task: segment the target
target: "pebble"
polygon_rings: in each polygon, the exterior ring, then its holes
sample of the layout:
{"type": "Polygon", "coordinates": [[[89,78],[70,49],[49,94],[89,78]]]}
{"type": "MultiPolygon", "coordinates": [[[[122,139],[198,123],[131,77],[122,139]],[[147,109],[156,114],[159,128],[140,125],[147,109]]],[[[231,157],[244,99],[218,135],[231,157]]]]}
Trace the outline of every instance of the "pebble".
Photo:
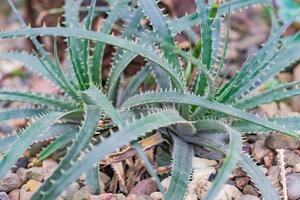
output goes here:
{"type": "MultiPolygon", "coordinates": [[[[291,98],[291,103],[294,111],[299,112],[300,110],[300,96],[295,96],[291,98]]],[[[300,64],[298,64],[298,65],[294,67],[293,72],[293,80],[296,81],[300,80],[300,64]]]]}
{"type": "Polygon", "coordinates": [[[275,166],[270,167],[268,173],[267,171],[267,176],[272,183],[275,187],[280,187],[279,177],[280,171],[279,167],[275,165],[275,166]]]}
{"type": "Polygon", "coordinates": [[[126,200],[126,197],[122,194],[114,194],[114,198],[117,200],[126,200]]]}
{"type": "Polygon", "coordinates": [[[277,75],[277,79],[284,82],[291,82],[293,79],[293,77],[291,73],[287,72],[282,72],[277,75]]]}
{"type": "Polygon", "coordinates": [[[141,194],[130,194],[127,196],[127,200],[152,200],[152,198],[150,196],[141,194]]]}
{"type": "Polygon", "coordinates": [[[265,146],[265,142],[262,140],[257,140],[254,144],[253,148],[252,153],[253,156],[256,161],[259,161],[270,152],[272,151],[265,146]]]}
{"type": "Polygon", "coordinates": [[[15,174],[10,172],[1,180],[0,185],[0,191],[4,192],[8,192],[14,189],[15,189],[19,188],[22,184],[20,178],[15,174]]]}
{"type": "Polygon", "coordinates": [[[150,194],[150,197],[154,200],[163,200],[163,194],[160,192],[154,192],[150,194]]]}
{"type": "Polygon", "coordinates": [[[299,146],[299,140],[283,134],[277,133],[276,134],[272,134],[268,135],[265,141],[266,146],[269,148],[274,150],[283,148],[284,149],[297,149],[299,146]]]}
{"type": "Polygon", "coordinates": [[[19,177],[22,184],[23,184],[28,180],[27,177],[27,170],[25,168],[21,167],[16,171],[17,176],[19,177]]]}
{"type": "Polygon", "coordinates": [[[27,191],[24,189],[20,189],[20,200],[30,200],[30,199],[33,194],[33,192],[27,191]]]}
{"type": "Polygon", "coordinates": [[[206,193],[212,184],[210,181],[203,179],[199,178],[201,179],[194,179],[189,185],[187,193],[186,199],[203,199],[206,193]]]}
{"type": "Polygon", "coordinates": [[[254,195],[255,196],[259,196],[259,194],[256,188],[251,185],[246,185],[243,189],[243,193],[246,194],[254,195]]]}
{"type": "Polygon", "coordinates": [[[198,157],[193,157],[193,169],[200,168],[198,169],[209,167],[214,166],[218,164],[217,161],[213,160],[206,159],[198,157]]]}
{"type": "Polygon", "coordinates": [[[8,195],[10,199],[11,200],[19,200],[20,196],[20,189],[14,189],[16,190],[12,190],[8,195]]]}
{"type": "Polygon", "coordinates": [[[278,106],[276,102],[271,102],[273,103],[265,104],[259,106],[261,110],[265,115],[270,116],[270,117],[276,115],[274,114],[278,113],[279,109],[278,111],[278,106]]]}
{"type": "Polygon", "coordinates": [[[290,200],[295,200],[300,198],[300,189],[299,191],[300,185],[300,173],[294,173],[296,174],[291,174],[286,177],[287,179],[287,190],[288,196],[290,200]]]}
{"type": "Polygon", "coordinates": [[[265,155],[263,159],[264,161],[264,166],[268,168],[270,168],[273,164],[273,163],[275,156],[274,152],[270,151],[272,152],[269,152],[266,156],[265,155]]]}
{"type": "Polygon", "coordinates": [[[216,169],[213,167],[206,167],[208,168],[198,169],[194,169],[193,174],[193,179],[198,179],[200,178],[205,179],[209,179],[209,177],[211,174],[215,174],[216,173],[216,169]]]}
{"type": "Polygon", "coordinates": [[[31,179],[35,180],[39,182],[42,182],[43,178],[43,169],[40,167],[34,167],[27,169],[27,179],[31,179]]]}
{"type": "Polygon", "coordinates": [[[247,195],[242,196],[240,199],[241,200],[261,200],[256,196],[247,194],[247,195]]]}
{"type": "Polygon", "coordinates": [[[166,177],[168,178],[163,179],[161,183],[164,188],[168,189],[169,186],[172,178],[171,176],[166,177]]]}
{"type": "Polygon", "coordinates": [[[55,160],[51,159],[45,159],[42,163],[42,172],[44,179],[48,179],[55,170],[57,168],[58,164],[55,160]]]}
{"type": "Polygon", "coordinates": [[[121,194],[105,193],[104,194],[96,195],[88,195],[88,198],[85,199],[89,200],[126,200],[126,197],[122,194],[121,194]]]}
{"type": "Polygon", "coordinates": [[[27,181],[25,185],[28,191],[32,192],[36,192],[42,184],[42,183],[39,182],[35,180],[31,179],[27,181]]]}
{"type": "Polygon", "coordinates": [[[61,197],[66,200],[72,200],[73,198],[73,196],[79,189],[80,188],[78,183],[77,182],[73,182],[68,188],[63,191],[65,192],[62,192],[61,197]]]}
{"type": "Polygon", "coordinates": [[[7,193],[3,192],[0,192],[0,200],[10,200],[9,195],[8,197],[7,193]]]}
{"type": "Polygon", "coordinates": [[[73,199],[74,200],[83,200],[87,199],[90,194],[94,194],[95,193],[95,189],[94,189],[89,186],[85,186],[83,187],[74,194],[73,199]]]}
{"type": "MultiPolygon", "coordinates": [[[[202,179],[197,179],[199,180],[194,180],[191,182],[189,187],[187,193],[186,199],[196,200],[199,199],[203,199],[212,184],[210,181],[202,179]]],[[[225,184],[222,188],[218,194],[215,198],[217,200],[225,200],[240,199],[243,195],[239,189],[233,185],[225,184]]]]}
{"type": "Polygon", "coordinates": [[[243,195],[241,191],[239,189],[232,185],[227,184],[223,186],[220,192],[217,196],[216,199],[219,200],[225,200],[240,199],[243,195]]]}
{"type": "Polygon", "coordinates": [[[235,180],[236,187],[240,189],[241,190],[249,183],[250,179],[247,177],[237,177],[235,180]]]}
{"type": "Polygon", "coordinates": [[[155,183],[152,178],[148,178],[143,180],[138,183],[131,189],[130,194],[140,194],[149,195],[154,192],[157,191],[157,188],[155,183]]]}
{"type": "Polygon", "coordinates": [[[193,175],[193,180],[202,178],[203,179],[208,179],[211,174],[215,174],[216,172],[215,167],[212,167],[218,164],[217,161],[213,160],[206,159],[197,157],[194,157],[193,160],[193,170],[194,168],[193,175]]]}
{"type": "Polygon", "coordinates": [[[294,166],[293,171],[295,173],[300,173],[300,163],[298,163],[294,166]]]}
{"type": "Polygon", "coordinates": [[[291,166],[293,167],[298,163],[300,163],[300,156],[292,151],[286,150],[285,152],[284,150],[285,161],[286,159],[286,164],[287,166],[291,166]]]}
{"type": "Polygon", "coordinates": [[[109,193],[103,193],[105,194],[95,195],[90,195],[88,196],[88,200],[112,200],[112,199],[114,195],[115,194],[109,193]]]}
{"type": "Polygon", "coordinates": [[[293,111],[292,107],[283,102],[280,102],[279,104],[280,114],[285,115],[287,115],[293,112],[293,111]]]}
{"type": "Polygon", "coordinates": [[[246,173],[239,167],[238,167],[234,169],[232,173],[232,178],[235,177],[242,177],[246,176],[246,173]]]}
{"type": "Polygon", "coordinates": [[[21,168],[19,167],[26,168],[27,167],[29,159],[27,158],[29,157],[22,157],[18,159],[16,163],[17,168],[21,168]]]}

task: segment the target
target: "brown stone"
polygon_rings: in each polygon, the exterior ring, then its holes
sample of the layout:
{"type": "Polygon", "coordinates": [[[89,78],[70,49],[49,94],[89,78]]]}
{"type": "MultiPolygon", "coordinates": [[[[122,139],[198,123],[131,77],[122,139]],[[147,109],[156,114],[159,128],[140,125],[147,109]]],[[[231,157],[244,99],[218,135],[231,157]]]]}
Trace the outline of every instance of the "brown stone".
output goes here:
{"type": "Polygon", "coordinates": [[[259,194],[256,188],[251,185],[246,185],[243,189],[243,193],[246,194],[254,195],[255,196],[259,196],[259,194]]]}
{"type": "Polygon", "coordinates": [[[10,199],[11,200],[19,200],[20,196],[20,190],[18,189],[14,189],[16,190],[12,190],[8,195],[10,199]]]}
{"type": "Polygon", "coordinates": [[[30,200],[30,199],[33,194],[33,192],[27,191],[23,189],[20,189],[20,200],[30,200]]]}
{"type": "Polygon", "coordinates": [[[48,179],[55,170],[57,168],[58,164],[55,160],[51,159],[45,159],[42,163],[42,171],[44,178],[44,179],[48,179]]]}
{"type": "Polygon", "coordinates": [[[31,179],[27,181],[26,184],[25,184],[28,190],[28,191],[32,192],[36,192],[42,184],[42,183],[39,182],[35,180],[31,179]]]}
{"type": "Polygon", "coordinates": [[[0,182],[0,191],[7,192],[8,192],[15,189],[19,188],[21,185],[22,184],[20,179],[16,174],[9,172],[0,182]]]}
{"type": "Polygon", "coordinates": [[[252,153],[253,156],[256,161],[259,161],[266,155],[270,152],[272,151],[265,146],[265,142],[262,140],[257,140],[254,144],[253,148],[252,153]]]}
{"type": "Polygon", "coordinates": [[[299,146],[299,140],[283,134],[277,133],[276,134],[272,134],[268,135],[266,139],[265,140],[265,145],[269,148],[274,150],[283,148],[284,149],[297,149],[299,146]]]}
{"type": "Polygon", "coordinates": [[[265,167],[269,168],[270,167],[274,164],[273,163],[275,156],[274,152],[270,152],[264,157],[263,161],[264,160],[265,167]]]}
{"type": "Polygon", "coordinates": [[[249,178],[247,177],[239,177],[235,179],[235,183],[237,187],[241,190],[249,183],[249,178]]]}
{"type": "Polygon", "coordinates": [[[152,198],[150,196],[141,194],[130,194],[129,196],[128,194],[127,200],[152,200],[152,198]]]}
{"type": "Polygon", "coordinates": [[[140,194],[149,195],[154,192],[157,191],[157,188],[155,183],[152,178],[148,178],[148,179],[143,180],[138,183],[131,189],[130,194],[140,194]]]}

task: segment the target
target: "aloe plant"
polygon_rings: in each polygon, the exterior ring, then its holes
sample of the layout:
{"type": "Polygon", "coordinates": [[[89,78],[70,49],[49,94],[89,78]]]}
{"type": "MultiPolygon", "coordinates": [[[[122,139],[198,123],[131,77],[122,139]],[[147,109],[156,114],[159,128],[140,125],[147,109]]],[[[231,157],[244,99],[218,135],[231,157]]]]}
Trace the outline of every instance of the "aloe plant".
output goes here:
{"type": "Polygon", "coordinates": [[[0,111],[1,121],[23,118],[30,119],[31,123],[25,129],[14,135],[10,135],[0,141],[0,150],[3,155],[0,161],[0,179],[14,166],[18,159],[31,144],[51,138],[55,139],[38,154],[39,159],[43,160],[58,150],[64,148],[68,150],[54,172],[32,196],[33,200],[54,200],[59,194],[82,174],[86,174],[86,184],[90,185],[100,192],[99,173],[99,161],[125,145],[132,144],[148,172],[153,178],[166,200],[184,199],[192,171],[192,159],[197,145],[223,154],[222,164],[212,185],[204,199],[213,199],[236,166],[241,166],[256,185],[264,199],[280,199],[277,192],[268,181],[258,166],[242,150],[242,137],[250,133],[266,134],[275,131],[297,138],[300,129],[298,116],[275,118],[263,118],[249,111],[262,104],[280,100],[299,94],[299,82],[285,83],[259,93],[255,89],[300,59],[299,49],[300,43],[294,41],[294,37],[282,39],[282,35],[291,22],[287,22],[275,33],[270,35],[268,40],[259,51],[245,62],[241,70],[233,77],[225,83],[222,75],[228,42],[229,28],[224,38],[220,31],[223,26],[230,27],[230,13],[254,4],[269,4],[269,0],[233,0],[219,4],[213,1],[208,4],[203,0],[196,0],[197,11],[178,19],[172,19],[165,16],[155,0],[139,0],[136,7],[134,1],[108,1],[109,7],[106,20],[99,31],[92,30],[92,22],[95,16],[96,0],[92,0],[83,21],[79,21],[82,0],[66,0],[64,26],[32,28],[27,26],[11,0],[7,0],[23,27],[19,30],[0,33],[0,39],[23,37],[29,38],[35,46],[35,53],[19,52],[0,52],[0,58],[19,60],[30,70],[48,79],[61,89],[61,95],[57,96],[28,92],[23,92],[6,89],[0,89],[0,100],[8,102],[20,102],[34,105],[32,107],[16,108],[0,111]],[[154,167],[148,159],[139,143],[141,139],[153,134],[156,129],[172,146],[172,178],[168,191],[164,190],[154,167]],[[43,46],[36,38],[42,36],[63,37],[68,45],[69,63],[69,72],[62,70],[56,50],[53,58],[44,50],[43,46]],[[201,35],[193,52],[189,53],[176,46],[175,35],[184,31],[189,31],[194,25],[201,25],[201,35]],[[137,56],[145,57],[145,65],[131,79],[127,85],[121,86],[123,72],[137,56]],[[115,46],[115,53],[112,59],[112,67],[107,80],[102,80],[102,71],[105,45],[115,46]],[[149,86],[156,89],[138,93],[139,89],[149,77],[156,81],[149,86]],[[123,23],[118,36],[111,34],[114,25],[122,19],[123,23]],[[219,134],[229,138],[228,144],[218,139],[219,134]],[[99,127],[99,120],[112,123],[99,127]],[[150,22],[149,26],[140,23],[143,18],[150,22]],[[193,70],[197,75],[192,77],[193,70]],[[112,133],[107,136],[108,129],[112,133]]]}

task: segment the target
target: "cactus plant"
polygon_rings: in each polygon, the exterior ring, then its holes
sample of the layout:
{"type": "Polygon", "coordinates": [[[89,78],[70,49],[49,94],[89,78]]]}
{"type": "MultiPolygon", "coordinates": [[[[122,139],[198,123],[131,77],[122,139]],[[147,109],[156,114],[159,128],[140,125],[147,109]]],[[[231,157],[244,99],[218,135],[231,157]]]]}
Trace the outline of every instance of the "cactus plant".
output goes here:
{"type": "Polygon", "coordinates": [[[166,200],[183,199],[191,177],[194,148],[200,146],[221,153],[224,157],[222,164],[205,199],[213,199],[236,166],[241,166],[256,185],[264,199],[280,199],[278,194],[252,159],[242,151],[242,137],[250,133],[263,133],[277,132],[298,138],[300,128],[298,116],[266,118],[253,114],[252,109],[262,104],[283,99],[299,94],[299,82],[285,83],[258,93],[255,89],[300,59],[299,50],[300,43],[294,41],[294,37],[282,40],[282,35],[291,22],[286,23],[272,35],[258,52],[246,61],[240,71],[224,84],[222,72],[228,43],[228,32],[223,38],[220,29],[229,25],[231,12],[242,9],[254,4],[269,4],[269,0],[232,0],[221,3],[208,4],[203,0],[196,0],[196,11],[178,19],[172,19],[165,16],[155,0],[148,0],[129,1],[108,1],[110,8],[103,26],[97,31],[92,30],[92,22],[95,16],[96,0],[92,0],[86,16],[81,23],[78,16],[82,0],[66,0],[63,26],[30,28],[26,24],[12,2],[7,0],[23,27],[16,31],[0,32],[0,39],[23,37],[29,38],[35,46],[36,53],[18,52],[0,52],[0,58],[18,60],[31,70],[50,80],[63,91],[61,96],[55,96],[29,92],[13,91],[9,89],[0,89],[0,101],[29,103],[34,107],[3,110],[0,114],[1,121],[22,118],[30,119],[31,123],[17,134],[8,136],[0,141],[0,149],[3,154],[0,161],[0,179],[6,174],[30,145],[39,141],[54,138],[53,142],[38,154],[39,159],[43,159],[62,148],[66,148],[67,152],[54,172],[32,196],[33,200],[54,199],[83,173],[87,176],[87,183],[99,190],[99,161],[125,145],[132,144],[148,172],[153,178],[166,200]],[[162,134],[164,138],[172,144],[172,178],[168,191],[164,190],[154,168],[141,147],[139,141],[152,135],[154,130],[162,134]],[[63,71],[55,53],[53,60],[36,38],[41,36],[64,37],[67,44],[71,72],[63,71]],[[190,30],[195,25],[201,25],[201,36],[196,46],[199,53],[190,54],[177,46],[174,37],[179,33],[190,30]],[[133,76],[128,84],[123,88],[120,81],[125,69],[137,56],[145,57],[145,65],[133,76]],[[102,70],[105,45],[111,45],[116,48],[112,61],[112,67],[106,81],[102,79],[102,70]],[[139,88],[145,81],[147,77],[153,77],[156,82],[152,84],[156,89],[138,93],[139,88]],[[119,19],[123,21],[120,35],[116,36],[110,33],[119,19]],[[219,134],[229,138],[229,143],[217,139],[219,134]],[[99,127],[99,121],[112,122],[99,127]],[[141,19],[148,21],[149,25],[140,23],[141,19]],[[196,76],[191,75],[192,71],[196,72],[196,76]]]}

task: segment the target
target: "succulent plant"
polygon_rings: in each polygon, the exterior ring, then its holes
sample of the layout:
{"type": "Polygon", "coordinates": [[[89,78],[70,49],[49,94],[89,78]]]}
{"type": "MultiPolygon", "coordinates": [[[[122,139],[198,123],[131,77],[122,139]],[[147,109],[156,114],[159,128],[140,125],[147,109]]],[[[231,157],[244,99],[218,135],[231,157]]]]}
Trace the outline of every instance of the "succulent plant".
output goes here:
{"type": "MultiPolygon", "coordinates": [[[[298,138],[300,128],[298,116],[291,116],[267,118],[253,114],[252,109],[262,104],[276,101],[300,94],[299,82],[285,83],[258,93],[257,88],[300,59],[299,49],[300,43],[294,41],[294,35],[282,41],[282,35],[291,22],[285,24],[272,34],[259,51],[245,62],[240,71],[226,82],[223,72],[228,43],[229,28],[224,36],[221,29],[230,25],[230,13],[255,4],[270,4],[269,0],[235,0],[220,2],[196,0],[196,11],[180,18],[174,19],[166,17],[156,1],[148,0],[132,1],[128,0],[116,1],[108,0],[110,10],[105,21],[99,31],[92,30],[92,22],[95,16],[96,0],[92,0],[83,21],[78,20],[82,0],[66,0],[63,26],[33,28],[27,26],[12,2],[7,0],[23,27],[19,30],[0,33],[0,39],[23,37],[29,38],[35,46],[35,53],[19,52],[0,52],[0,58],[18,60],[31,70],[50,80],[61,89],[62,95],[56,96],[5,89],[0,89],[0,101],[31,103],[34,107],[14,108],[0,111],[0,119],[4,121],[21,118],[30,119],[31,123],[17,134],[8,136],[0,141],[2,156],[0,162],[0,179],[14,166],[18,159],[33,143],[50,139],[54,140],[38,154],[39,159],[44,159],[60,149],[68,149],[54,172],[32,196],[33,200],[54,199],[81,175],[86,174],[86,184],[91,185],[100,193],[99,178],[99,161],[125,145],[132,145],[148,172],[153,178],[166,200],[183,199],[190,181],[195,147],[204,147],[223,156],[220,160],[221,165],[205,198],[212,199],[217,195],[235,167],[240,166],[254,182],[264,199],[280,199],[276,190],[253,160],[243,150],[243,136],[252,133],[266,134],[272,132],[277,132],[298,138]],[[154,134],[155,129],[172,145],[172,178],[168,191],[164,190],[155,168],[144,153],[139,141],[154,134]],[[62,70],[56,49],[53,59],[38,40],[40,36],[62,37],[66,40],[69,59],[70,72],[62,70]],[[201,26],[201,35],[192,53],[179,49],[173,37],[182,32],[192,35],[191,27],[201,26]],[[137,56],[145,58],[145,65],[132,77],[127,85],[121,86],[121,79],[125,69],[137,56]],[[102,80],[102,70],[105,45],[110,45],[115,47],[110,74],[107,80],[102,80]],[[139,89],[149,76],[156,80],[144,92],[138,93],[139,89]],[[115,24],[120,21],[123,25],[118,36],[111,34],[115,24]],[[141,23],[142,18],[150,23],[141,23]],[[228,138],[228,142],[224,142],[224,137],[228,138]]],[[[197,155],[204,157],[208,156],[205,151],[197,155]]]]}

